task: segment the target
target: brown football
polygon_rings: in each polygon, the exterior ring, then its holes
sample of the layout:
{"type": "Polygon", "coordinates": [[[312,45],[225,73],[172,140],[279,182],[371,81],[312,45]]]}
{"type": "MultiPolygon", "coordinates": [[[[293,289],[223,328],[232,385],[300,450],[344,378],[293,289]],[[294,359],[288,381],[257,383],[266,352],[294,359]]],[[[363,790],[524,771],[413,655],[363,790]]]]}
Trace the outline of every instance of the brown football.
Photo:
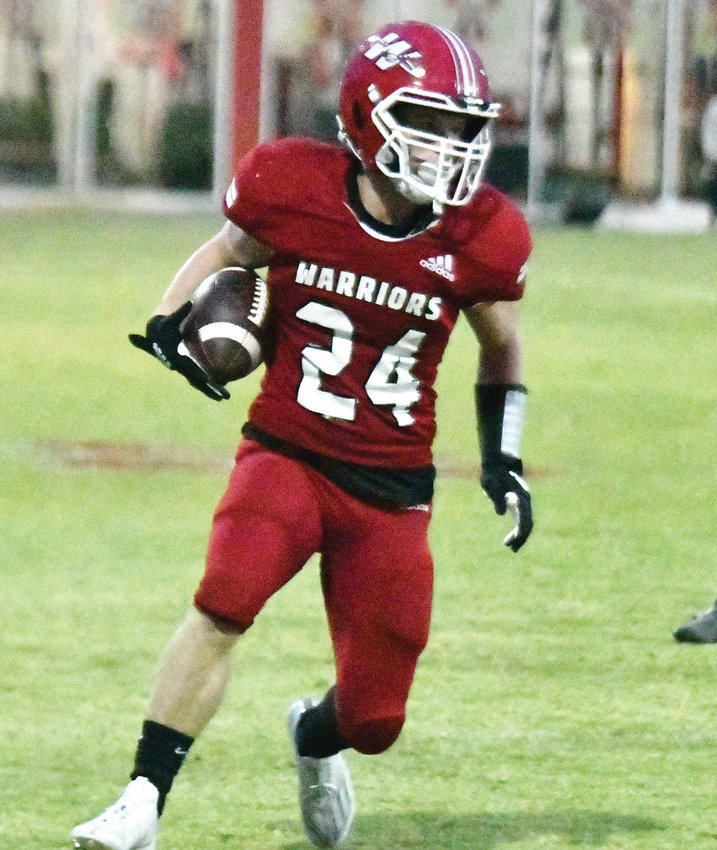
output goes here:
{"type": "Polygon", "coordinates": [[[182,326],[183,342],[189,355],[203,368],[214,382],[223,384],[243,378],[253,371],[263,362],[267,343],[269,303],[267,286],[264,280],[253,272],[239,267],[227,267],[209,276],[197,288],[192,299],[192,307],[182,326]]]}

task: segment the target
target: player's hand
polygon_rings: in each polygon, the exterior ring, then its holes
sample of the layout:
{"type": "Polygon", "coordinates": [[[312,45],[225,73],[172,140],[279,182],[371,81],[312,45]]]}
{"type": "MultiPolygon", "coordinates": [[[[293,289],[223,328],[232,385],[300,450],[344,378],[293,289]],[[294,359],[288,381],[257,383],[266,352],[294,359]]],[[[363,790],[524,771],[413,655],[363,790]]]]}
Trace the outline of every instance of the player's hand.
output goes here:
{"type": "Polygon", "coordinates": [[[509,511],[515,523],[514,527],[505,538],[503,543],[516,553],[529,537],[533,527],[531,499],[529,488],[522,476],[522,462],[518,459],[506,459],[501,462],[491,463],[484,466],[481,475],[481,487],[493,503],[496,513],[502,515],[509,511]]]}
{"type": "Polygon", "coordinates": [[[136,347],[155,357],[169,369],[176,371],[183,375],[191,385],[212,399],[218,401],[229,398],[230,394],[223,385],[212,382],[209,376],[187,353],[183,353],[182,336],[180,329],[181,324],[191,310],[191,302],[188,301],[172,314],[166,316],[160,315],[153,316],[147,323],[145,335],[129,334],[129,341],[136,347]]]}

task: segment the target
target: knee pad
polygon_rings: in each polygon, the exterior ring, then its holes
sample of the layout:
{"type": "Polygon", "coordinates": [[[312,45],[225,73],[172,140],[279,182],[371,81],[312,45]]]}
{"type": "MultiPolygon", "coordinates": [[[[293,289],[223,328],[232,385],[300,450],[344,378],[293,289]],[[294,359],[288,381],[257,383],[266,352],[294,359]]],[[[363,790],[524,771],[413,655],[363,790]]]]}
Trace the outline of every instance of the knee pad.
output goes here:
{"type": "Polygon", "coordinates": [[[364,754],[378,754],[388,749],[398,738],[405,720],[405,715],[389,717],[377,718],[359,723],[352,728],[346,736],[351,747],[364,754]]]}

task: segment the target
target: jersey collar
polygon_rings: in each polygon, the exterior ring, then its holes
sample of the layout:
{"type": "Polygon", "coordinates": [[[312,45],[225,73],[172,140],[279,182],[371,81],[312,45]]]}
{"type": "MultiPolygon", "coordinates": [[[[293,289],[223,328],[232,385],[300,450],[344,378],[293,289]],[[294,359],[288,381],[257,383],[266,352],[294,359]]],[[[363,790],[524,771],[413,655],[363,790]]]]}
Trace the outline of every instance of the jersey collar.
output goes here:
{"type": "Polygon", "coordinates": [[[415,213],[407,220],[397,225],[390,225],[379,221],[367,212],[360,198],[357,179],[359,172],[358,164],[352,164],[346,174],[346,191],[348,201],[344,204],[351,212],[361,227],[371,236],[382,241],[401,241],[417,235],[436,225],[439,220],[433,213],[431,205],[417,208],[415,213]]]}

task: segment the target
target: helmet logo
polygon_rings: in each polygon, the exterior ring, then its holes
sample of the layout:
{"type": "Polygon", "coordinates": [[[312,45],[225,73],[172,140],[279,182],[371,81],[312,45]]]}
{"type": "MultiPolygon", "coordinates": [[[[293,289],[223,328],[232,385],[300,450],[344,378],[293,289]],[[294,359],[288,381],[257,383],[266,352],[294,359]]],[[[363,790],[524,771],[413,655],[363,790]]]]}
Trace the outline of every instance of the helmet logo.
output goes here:
{"type": "Polygon", "coordinates": [[[425,76],[425,70],[419,63],[423,55],[404,40],[399,40],[399,36],[395,33],[389,33],[383,38],[376,35],[370,36],[368,40],[371,46],[365,51],[365,57],[375,62],[379,70],[389,70],[398,65],[413,76],[420,79],[425,76]]]}

